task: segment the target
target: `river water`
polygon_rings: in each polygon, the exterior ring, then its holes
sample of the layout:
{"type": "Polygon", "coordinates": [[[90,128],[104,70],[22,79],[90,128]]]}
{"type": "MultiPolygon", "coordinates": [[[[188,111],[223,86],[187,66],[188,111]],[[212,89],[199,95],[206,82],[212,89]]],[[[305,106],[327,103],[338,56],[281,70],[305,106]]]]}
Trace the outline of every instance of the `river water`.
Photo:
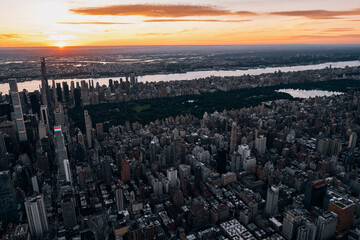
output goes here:
{"type": "MultiPolygon", "coordinates": [[[[320,64],[306,65],[292,66],[276,67],[258,68],[243,70],[221,70],[217,71],[213,70],[209,71],[195,71],[183,73],[169,74],[161,74],[138,76],[138,82],[158,82],[163,81],[186,80],[190,80],[200,78],[204,78],[212,76],[240,76],[249,74],[250,75],[257,75],[265,73],[272,73],[280,70],[283,72],[298,71],[311,70],[322,69],[326,67],[341,68],[347,66],[352,67],[356,66],[360,66],[360,61],[344,61],[340,62],[329,62],[320,64]]],[[[108,84],[108,79],[119,80],[121,77],[124,78],[124,76],[120,76],[118,77],[94,78],[82,78],[64,79],[56,79],[55,82],[61,82],[66,81],[70,85],[71,81],[77,82],[81,82],[83,80],[94,80],[95,85],[98,81],[100,85],[108,84]]],[[[18,88],[21,92],[21,90],[25,89],[31,92],[39,89],[41,82],[40,80],[30,80],[32,81],[18,82],[18,88]]],[[[8,93],[9,89],[8,83],[2,83],[0,86],[0,90],[3,94],[8,93]]],[[[51,79],[49,79],[49,84],[51,84],[51,79]]]]}
{"type": "Polygon", "coordinates": [[[326,96],[339,95],[344,94],[341,92],[330,91],[320,90],[311,90],[293,89],[279,89],[278,92],[288,93],[289,94],[293,97],[298,98],[313,98],[317,96],[320,97],[326,96]]]}

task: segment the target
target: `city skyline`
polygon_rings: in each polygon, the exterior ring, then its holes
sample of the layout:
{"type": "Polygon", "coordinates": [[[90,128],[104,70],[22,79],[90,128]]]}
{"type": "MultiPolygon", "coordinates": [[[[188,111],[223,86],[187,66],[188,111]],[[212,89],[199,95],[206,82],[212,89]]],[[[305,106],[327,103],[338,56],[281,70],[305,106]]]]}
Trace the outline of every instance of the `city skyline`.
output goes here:
{"type": "Polygon", "coordinates": [[[125,1],[119,2],[110,0],[101,2],[91,1],[63,1],[59,0],[49,1],[28,1],[4,2],[0,12],[0,47],[73,46],[108,46],[131,45],[195,45],[270,44],[360,44],[359,26],[360,17],[360,2],[353,0],[337,1],[323,0],[314,2],[306,0],[298,3],[280,0],[268,2],[263,0],[253,1],[239,1],[229,0],[220,2],[199,0],[195,1],[154,1],[150,3],[145,1],[125,1]]]}

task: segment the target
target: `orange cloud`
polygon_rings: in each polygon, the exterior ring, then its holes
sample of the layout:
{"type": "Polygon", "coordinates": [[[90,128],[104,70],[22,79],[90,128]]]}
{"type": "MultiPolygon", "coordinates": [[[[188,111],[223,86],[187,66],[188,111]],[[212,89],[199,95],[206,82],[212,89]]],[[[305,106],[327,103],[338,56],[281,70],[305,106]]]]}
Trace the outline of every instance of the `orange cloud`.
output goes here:
{"type": "Polygon", "coordinates": [[[336,40],[343,39],[344,41],[349,40],[359,43],[360,35],[360,34],[349,34],[331,35],[319,35],[313,34],[315,35],[297,35],[289,37],[289,39],[302,39],[317,40],[321,39],[322,40],[327,40],[328,42],[332,40],[336,40]]]}
{"type": "Polygon", "coordinates": [[[17,34],[0,34],[0,39],[17,39],[22,37],[21,35],[17,34]]]}
{"type": "Polygon", "coordinates": [[[318,10],[312,10],[296,11],[292,11],[272,12],[269,14],[273,15],[287,16],[294,17],[304,17],[312,19],[336,19],[342,16],[351,16],[360,15],[360,8],[356,9],[355,9],[347,11],[338,11],[318,10]]]}
{"type": "Polygon", "coordinates": [[[62,24],[79,25],[114,25],[119,24],[123,25],[130,24],[134,24],[132,23],[115,22],[57,22],[58,24],[62,24]]]}
{"type": "Polygon", "coordinates": [[[194,27],[196,28],[189,29],[185,29],[175,32],[156,32],[140,33],[136,35],[140,36],[162,36],[177,35],[183,33],[185,33],[197,30],[198,28],[194,27]]]}
{"type": "Polygon", "coordinates": [[[353,31],[356,29],[352,28],[331,28],[323,30],[323,32],[344,32],[353,31]]]}
{"type": "Polygon", "coordinates": [[[243,22],[252,21],[250,20],[227,20],[209,19],[153,19],[149,20],[145,20],[142,22],[243,22]]]}
{"type": "Polygon", "coordinates": [[[150,4],[136,4],[132,5],[125,4],[121,5],[117,5],[98,7],[79,8],[75,9],[70,9],[70,11],[76,14],[89,15],[105,15],[128,16],[133,15],[149,17],[175,17],[200,16],[217,16],[233,14],[231,11],[218,8],[214,6],[187,5],[172,5],[150,4]]]}
{"type": "Polygon", "coordinates": [[[238,11],[233,13],[234,15],[249,16],[255,16],[259,14],[255,12],[245,11],[238,11]]]}

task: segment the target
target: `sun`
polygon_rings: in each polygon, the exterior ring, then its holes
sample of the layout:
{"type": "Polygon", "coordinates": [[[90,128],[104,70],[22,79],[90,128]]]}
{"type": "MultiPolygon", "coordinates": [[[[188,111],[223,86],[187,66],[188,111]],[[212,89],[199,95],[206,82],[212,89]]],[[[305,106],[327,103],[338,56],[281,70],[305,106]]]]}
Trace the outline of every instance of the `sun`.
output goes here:
{"type": "Polygon", "coordinates": [[[67,46],[65,42],[59,42],[55,43],[55,47],[56,45],[57,47],[62,48],[67,46]]]}

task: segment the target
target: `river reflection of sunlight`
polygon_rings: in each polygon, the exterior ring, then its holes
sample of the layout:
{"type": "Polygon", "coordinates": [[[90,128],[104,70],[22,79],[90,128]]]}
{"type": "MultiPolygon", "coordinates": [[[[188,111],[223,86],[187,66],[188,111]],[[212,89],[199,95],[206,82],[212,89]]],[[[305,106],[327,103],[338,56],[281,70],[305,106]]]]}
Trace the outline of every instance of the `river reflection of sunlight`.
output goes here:
{"type": "Polygon", "coordinates": [[[309,98],[318,96],[320,97],[325,96],[340,95],[344,93],[340,92],[329,91],[319,90],[310,90],[292,89],[281,89],[277,91],[290,94],[292,97],[297,98],[309,98]]]}

